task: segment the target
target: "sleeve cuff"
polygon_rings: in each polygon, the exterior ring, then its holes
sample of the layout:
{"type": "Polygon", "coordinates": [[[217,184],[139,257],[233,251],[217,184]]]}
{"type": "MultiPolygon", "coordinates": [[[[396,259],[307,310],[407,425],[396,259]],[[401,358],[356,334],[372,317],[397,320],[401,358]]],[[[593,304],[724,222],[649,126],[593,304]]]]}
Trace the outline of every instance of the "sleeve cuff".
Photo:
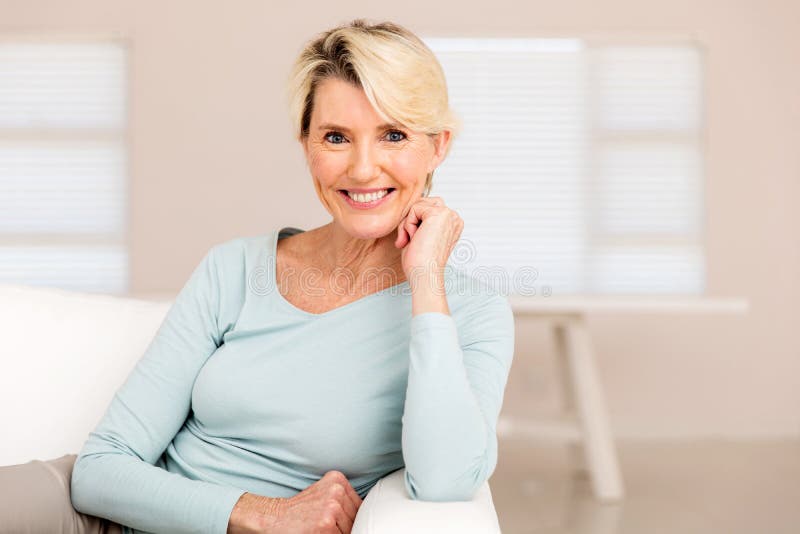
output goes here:
{"type": "Polygon", "coordinates": [[[224,534],[228,532],[228,526],[233,509],[238,501],[245,491],[234,487],[223,487],[218,490],[219,494],[213,503],[207,503],[215,509],[213,520],[214,524],[211,530],[213,532],[224,534]]]}

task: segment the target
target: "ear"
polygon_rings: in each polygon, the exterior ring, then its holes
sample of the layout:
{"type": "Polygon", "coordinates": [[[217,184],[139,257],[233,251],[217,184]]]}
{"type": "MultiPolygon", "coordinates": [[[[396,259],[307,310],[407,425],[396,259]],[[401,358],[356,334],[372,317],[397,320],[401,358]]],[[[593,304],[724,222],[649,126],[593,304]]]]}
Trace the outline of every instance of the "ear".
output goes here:
{"type": "Polygon", "coordinates": [[[432,139],[434,147],[434,154],[429,167],[428,172],[433,172],[441,163],[446,157],[451,139],[451,130],[444,130],[434,135],[433,134],[432,139]]]}

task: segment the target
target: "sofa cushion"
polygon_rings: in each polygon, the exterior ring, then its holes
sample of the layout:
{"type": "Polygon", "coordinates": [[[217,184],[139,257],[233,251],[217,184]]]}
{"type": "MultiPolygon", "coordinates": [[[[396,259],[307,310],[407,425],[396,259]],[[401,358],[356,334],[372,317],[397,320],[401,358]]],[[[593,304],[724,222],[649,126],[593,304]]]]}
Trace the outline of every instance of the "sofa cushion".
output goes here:
{"type": "Polygon", "coordinates": [[[364,500],[359,510],[351,534],[403,534],[407,533],[424,534],[497,534],[501,532],[490,488],[488,482],[484,483],[471,501],[435,502],[413,500],[408,496],[404,482],[405,467],[380,479],[364,500]]]}
{"type": "Polygon", "coordinates": [[[171,301],[150,301],[40,287],[0,284],[0,414],[0,426],[5,439],[0,440],[0,466],[23,463],[33,459],[46,459],[77,453],[102,416],[116,391],[122,384],[153,338],[171,305],[171,301]]]}

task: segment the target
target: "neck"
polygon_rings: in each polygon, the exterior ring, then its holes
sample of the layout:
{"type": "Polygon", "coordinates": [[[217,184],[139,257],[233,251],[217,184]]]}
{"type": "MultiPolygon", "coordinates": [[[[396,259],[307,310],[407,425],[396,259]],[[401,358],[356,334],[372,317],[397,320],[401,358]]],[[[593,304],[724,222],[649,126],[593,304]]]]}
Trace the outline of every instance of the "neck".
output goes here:
{"type": "MultiPolygon", "coordinates": [[[[401,251],[394,246],[396,236],[394,231],[380,238],[370,238],[364,239],[353,237],[334,221],[320,228],[319,254],[329,273],[343,271],[348,278],[360,286],[370,278],[374,279],[369,285],[376,283],[383,288],[400,283],[406,279],[402,268],[401,251]]],[[[346,280],[342,280],[341,284],[350,283],[346,280]]]]}

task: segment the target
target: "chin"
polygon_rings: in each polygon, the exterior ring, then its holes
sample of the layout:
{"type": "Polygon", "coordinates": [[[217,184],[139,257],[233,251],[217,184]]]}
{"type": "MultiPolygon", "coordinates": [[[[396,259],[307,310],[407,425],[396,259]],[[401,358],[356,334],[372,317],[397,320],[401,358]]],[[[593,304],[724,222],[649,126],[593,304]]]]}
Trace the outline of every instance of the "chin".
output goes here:
{"type": "Polygon", "coordinates": [[[394,225],[387,221],[383,223],[367,224],[360,222],[356,222],[344,226],[347,231],[352,237],[360,239],[377,239],[382,238],[390,234],[396,229],[397,225],[394,225]]]}

